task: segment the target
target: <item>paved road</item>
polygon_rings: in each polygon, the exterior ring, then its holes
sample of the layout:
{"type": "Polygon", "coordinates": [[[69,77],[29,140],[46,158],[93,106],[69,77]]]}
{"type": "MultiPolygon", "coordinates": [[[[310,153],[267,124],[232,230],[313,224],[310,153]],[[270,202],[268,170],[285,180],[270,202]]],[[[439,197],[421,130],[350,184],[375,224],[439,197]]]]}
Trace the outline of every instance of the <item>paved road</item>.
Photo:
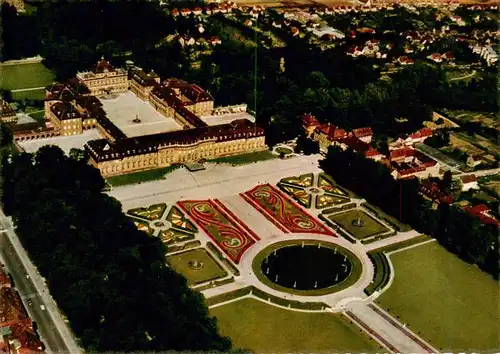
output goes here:
{"type": "Polygon", "coordinates": [[[38,331],[47,350],[53,353],[64,353],[69,352],[60,334],[56,329],[48,310],[42,310],[41,305],[47,307],[44,302],[33,283],[32,279],[27,277],[27,272],[5,231],[0,234],[0,251],[2,258],[7,270],[11,275],[14,280],[14,284],[19,293],[30,316],[36,323],[38,327],[38,331]],[[31,301],[32,305],[27,304],[31,301]]]}
{"type": "Polygon", "coordinates": [[[12,274],[16,287],[19,287],[20,294],[26,304],[32,297],[33,305],[33,310],[31,310],[31,306],[27,306],[29,314],[39,327],[39,333],[49,353],[68,353],[75,354],[83,352],[78,346],[68,326],[63,320],[56,303],[51,296],[46,285],[21,244],[12,226],[12,222],[10,218],[6,218],[1,208],[0,213],[1,227],[2,231],[0,237],[0,254],[4,254],[6,268],[12,274]],[[42,311],[40,305],[44,305],[46,309],[42,311]],[[29,278],[25,277],[28,273],[29,278]]]}

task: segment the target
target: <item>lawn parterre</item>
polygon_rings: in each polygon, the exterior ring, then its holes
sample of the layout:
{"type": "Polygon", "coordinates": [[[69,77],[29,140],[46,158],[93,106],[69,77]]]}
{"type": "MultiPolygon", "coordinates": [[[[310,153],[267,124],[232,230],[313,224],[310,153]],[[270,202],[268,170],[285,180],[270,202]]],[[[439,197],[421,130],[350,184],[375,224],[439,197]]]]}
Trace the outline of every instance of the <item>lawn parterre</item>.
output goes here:
{"type": "Polygon", "coordinates": [[[235,347],[246,348],[255,352],[275,352],[279,353],[294,352],[375,352],[381,348],[371,339],[354,326],[349,324],[341,315],[329,313],[308,313],[292,311],[276,307],[251,298],[245,298],[210,310],[211,314],[217,318],[222,334],[231,337],[235,347]]]}
{"type": "Polygon", "coordinates": [[[280,225],[285,229],[292,233],[303,233],[322,234],[332,236],[335,235],[317,220],[304,211],[301,207],[288,198],[276,188],[269,184],[260,185],[244,193],[240,194],[245,200],[261,213],[270,219],[274,220],[275,223],[280,225]]]}
{"type": "Polygon", "coordinates": [[[238,263],[242,255],[255,241],[248,232],[231,219],[217,204],[210,200],[192,200],[190,201],[179,201],[177,204],[204,230],[229,257],[233,262],[238,263]]]}
{"type": "Polygon", "coordinates": [[[344,229],[357,239],[360,240],[383,233],[388,232],[389,229],[361,210],[357,209],[355,210],[351,210],[344,212],[327,216],[331,220],[338,224],[344,229]],[[365,225],[361,227],[355,226],[353,224],[359,217],[364,224],[365,225]]]}
{"type": "Polygon", "coordinates": [[[395,278],[389,289],[380,296],[378,303],[393,315],[397,317],[413,331],[440,351],[460,352],[498,352],[500,345],[498,330],[500,326],[500,317],[498,306],[500,300],[498,282],[474,266],[466,263],[450,253],[436,242],[432,242],[413,248],[392,254],[390,258],[394,266],[395,278]]]}
{"type": "Polygon", "coordinates": [[[2,78],[0,88],[8,90],[42,87],[47,86],[53,82],[55,78],[55,75],[41,63],[31,63],[29,64],[7,65],[0,66],[0,77],[2,78]]]}
{"type": "Polygon", "coordinates": [[[292,186],[291,186],[284,184],[278,184],[278,187],[284,191],[286,193],[294,198],[298,203],[307,208],[311,208],[312,199],[312,195],[308,194],[305,190],[292,186]]]}
{"type": "Polygon", "coordinates": [[[225,277],[227,273],[213,258],[205,249],[201,248],[171,255],[167,257],[167,263],[177,272],[185,276],[188,282],[188,285],[195,285],[225,277]],[[204,265],[201,269],[195,269],[191,268],[189,262],[194,261],[195,260],[204,265]]]}
{"type": "Polygon", "coordinates": [[[166,209],[166,204],[162,203],[158,204],[155,204],[148,207],[144,207],[136,208],[129,210],[127,213],[132,216],[137,217],[151,221],[161,219],[166,209]]]}

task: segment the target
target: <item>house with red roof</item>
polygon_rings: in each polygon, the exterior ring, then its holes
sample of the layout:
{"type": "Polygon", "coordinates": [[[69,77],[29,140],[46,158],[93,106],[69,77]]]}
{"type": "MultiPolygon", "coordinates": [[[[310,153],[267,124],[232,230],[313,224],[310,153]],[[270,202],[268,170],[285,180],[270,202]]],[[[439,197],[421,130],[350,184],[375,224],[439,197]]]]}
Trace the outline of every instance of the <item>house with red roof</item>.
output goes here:
{"type": "Polygon", "coordinates": [[[471,174],[469,175],[465,175],[460,177],[461,185],[461,190],[463,191],[467,191],[473,189],[479,189],[477,178],[475,174],[471,174]]]}
{"type": "Polygon", "coordinates": [[[420,184],[419,189],[419,194],[423,196],[425,199],[429,200],[433,203],[431,208],[436,209],[441,204],[447,204],[449,205],[453,203],[453,199],[451,195],[443,192],[435,182],[429,181],[425,181],[420,184]]]}
{"type": "Polygon", "coordinates": [[[301,118],[302,126],[308,138],[312,135],[317,127],[321,125],[321,124],[316,118],[316,117],[310,114],[303,114],[301,118]]]}
{"type": "Polygon", "coordinates": [[[438,162],[416,150],[411,147],[407,147],[390,151],[389,159],[392,170],[391,174],[395,179],[399,179],[412,177],[416,177],[420,179],[425,178],[435,177],[439,176],[439,172],[440,166],[438,162]]]}
{"type": "Polygon", "coordinates": [[[482,204],[471,207],[464,207],[464,210],[470,214],[478,218],[483,224],[492,225],[499,227],[500,223],[494,216],[489,213],[490,209],[486,205],[482,204]]]}
{"type": "Polygon", "coordinates": [[[442,58],[441,54],[437,53],[432,53],[434,54],[429,55],[427,58],[435,62],[442,62],[442,58]]]}
{"type": "Polygon", "coordinates": [[[369,144],[363,141],[358,138],[351,132],[347,137],[339,139],[339,144],[341,148],[345,150],[349,148],[358,153],[362,154],[367,158],[372,159],[376,161],[379,161],[385,156],[369,144]]]}
{"type": "Polygon", "coordinates": [[[352,131],[355,137],[364,142],[369,144],[371,141],[373,136],[373,132],[371,128],[369,127],[362,127],[364,128],[359,128],[355,129],[352,131]]]}
{"type": "Polygon", "coordinates": [[[197,15],[197,16],[201,15],[203,11],[202,8],[198,7],[195,7],[193,10],[193,14],[197,15]]]}

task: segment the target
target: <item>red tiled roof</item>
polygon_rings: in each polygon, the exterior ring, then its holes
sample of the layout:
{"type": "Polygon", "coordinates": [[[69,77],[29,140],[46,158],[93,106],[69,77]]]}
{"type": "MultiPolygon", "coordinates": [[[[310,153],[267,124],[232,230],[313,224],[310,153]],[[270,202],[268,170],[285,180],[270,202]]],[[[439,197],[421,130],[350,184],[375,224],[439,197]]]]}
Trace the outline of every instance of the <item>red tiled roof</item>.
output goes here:
{"type": "Polygon", "coordinates": [[[13,325],[20,321],[25,319],[29,319],[27,314],[22,303],[20,296],[15,289],[8,287],[2,287],[0,290],[0,327],[4,327],[13,325]]]}
{"type": "Polygon", "coordinates": [[[486,206],[487,205],[481,204],[474,207],[464,207],[464,210],[470,214],[476,217],[484,224],[498,226],[496,227],[500,226],[500,222],[496,219],[487,215],[483,214],[490,209],[486,206]]]}
{"type": "Polygon", "coordinates": [[[462,183],[466,184],[467,183],[477,182],[477,178],[475,174],[470,174],[472,175],[466,175],[461,177],[461,179],[462,183]]]}
{"type": "Polygon", "coordinates": [[[410,135],[409,137],[413,139],[417,139],[425,137],[429,137],[433,135],[433,133],[431,129],[429,128],[423,128],[418,131],[410,135]]]}
{"type": "Polygon", "coordinates": [[[373,135],[372,129],[369,127],[364,127],[362,128],[358,128],[353,130],[354,135],[359,138],[371,136],[373,135]]]}
{"type": "Polygon", "coordinates": [[[315,126],[319,125],[320,123],[316,118],[316,117],[310,114],[304,114],[302,117],[302,123],[303,125],[308,127],[315,126]]]}
{"type": "Polygon", "coordinates": [[[419,189],[420,193],[432,200],[434,201],[438,201],[441,203],[451,204],[453,201],[452,196],[441,191],[439,187],[436,183],[428,182],[423,182],[419,187],[419,189]]]}

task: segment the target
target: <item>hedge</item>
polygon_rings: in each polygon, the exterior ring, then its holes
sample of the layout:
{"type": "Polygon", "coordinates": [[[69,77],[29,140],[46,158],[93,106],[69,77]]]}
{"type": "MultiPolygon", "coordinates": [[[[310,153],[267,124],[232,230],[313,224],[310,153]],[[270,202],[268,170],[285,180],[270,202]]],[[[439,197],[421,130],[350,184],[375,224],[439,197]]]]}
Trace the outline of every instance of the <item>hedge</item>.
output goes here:
{"type": "Polygon", "coordinates": [[[189,241],[182,245],[178,245],[168,246],[167,249],[167,254],[170,253],[176,252],[193,248],[201,246],[201,242],[197,240],[193,240],[195,241],[189,241]]]}
{"type": "Polygon", "coordinates": [[[364,290],[365,294],[369,296],[373,294],[376,291],[381,289],[386,286],[389,281],[390,277],[390,269],[389,262],[387,258],[383,252],[378,252],[369,252],[368,256],[375,268],[374,277],[372,281],[364,290]]]}
{"type": "Polygon", "coordinates": [[[207,242],[206,247],[215,254],[220,261],[230,270],[233,275],[237,276],[241,275],[238,269],[226,258],[212,242],[207,242]]]}
{"type": "MultiPolygon", "coordinates": [[[[200,291],[200,292],[205,290],[210,289],[215,287],[224,285],[232,283],[235,281],[234,277],[230,277],[230,278],[223,279],[210,282],[211,283],[198,287],[196,287],[195,290],[200,291]]],[[[207,281],[202,281],[205,282],[207,281]]]]}

